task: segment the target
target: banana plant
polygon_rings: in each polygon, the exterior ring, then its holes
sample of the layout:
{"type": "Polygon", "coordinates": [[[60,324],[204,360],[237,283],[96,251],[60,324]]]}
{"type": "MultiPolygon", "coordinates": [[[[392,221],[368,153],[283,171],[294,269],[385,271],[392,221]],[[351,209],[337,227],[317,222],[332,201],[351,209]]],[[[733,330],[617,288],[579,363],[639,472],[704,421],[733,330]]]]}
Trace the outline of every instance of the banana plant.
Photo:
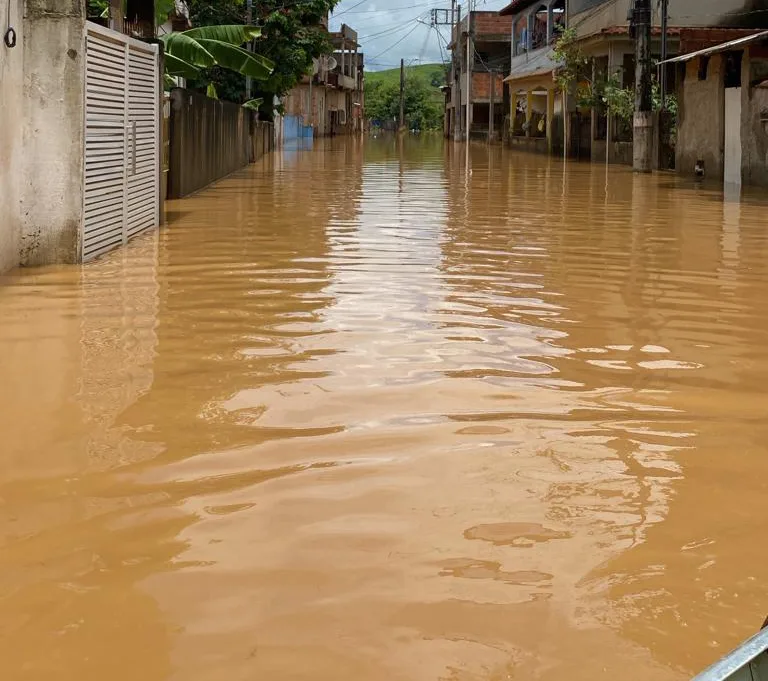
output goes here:
{"type": "Polygon", "coordinates": [[[164,44],[166,75],[188,78],[199,77],[201,69],[216,66],[226,68],[256,80],[266,80],[274,69],[274,64],[268,59],[258,54],[247,51],[241,47],[245,43],[261,36],[261,30],[258,26],[238,25],[217,25],[200,27],[181,32],[175,32],[160,36],[164,44]]]}

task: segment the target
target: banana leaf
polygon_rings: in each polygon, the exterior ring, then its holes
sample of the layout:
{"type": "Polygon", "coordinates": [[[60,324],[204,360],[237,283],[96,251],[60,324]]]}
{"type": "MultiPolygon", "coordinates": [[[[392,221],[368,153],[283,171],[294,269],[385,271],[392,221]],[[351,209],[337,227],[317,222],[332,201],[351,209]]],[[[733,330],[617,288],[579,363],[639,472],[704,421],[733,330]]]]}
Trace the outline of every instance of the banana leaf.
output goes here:
{"type": "Polygon", "coordinates": [[[212,26],[204,26],[191,29],[184,32],[185,35],[196,40],[204,39],[209,40],[214,40],[237,46],[241,45],[249,40],[261,37],[261,28],[257,26],[239,25],[216,25],[212,26]]]}
{"type": "Polygon", "coordinates": [[[165,70],[168,75],[174,76],[178,76],[191,79],[199,76],[199,69],[193,65],[169,53],[164,54],[165,70]]]}
{"type": "Polygon", "coordinates": [[[274,63],[260,55],[252,53],[234,45],[220,41],[208,39],[197,39],[201,46],[213,56],[217,65],[234,71],[257,80],[264,80],[268,78],[274,69],[274,63]]]}
{"type": "Polygon", "coordinates": [[[252,99],[245,102],[242,106],[245,108],[254,110],[258,111],[260,107],[263,103],[263,98],[258,98],[256,99],[252,99]]]}
{"type": "Polygon", "coordinates": [[[171,55],[186,63],[201,67],[209,67],[215,64],[216,60],[210,52],[195,39],[182,32],[174,32],[161,36],[164,46],[166,56],[171,55]]]}

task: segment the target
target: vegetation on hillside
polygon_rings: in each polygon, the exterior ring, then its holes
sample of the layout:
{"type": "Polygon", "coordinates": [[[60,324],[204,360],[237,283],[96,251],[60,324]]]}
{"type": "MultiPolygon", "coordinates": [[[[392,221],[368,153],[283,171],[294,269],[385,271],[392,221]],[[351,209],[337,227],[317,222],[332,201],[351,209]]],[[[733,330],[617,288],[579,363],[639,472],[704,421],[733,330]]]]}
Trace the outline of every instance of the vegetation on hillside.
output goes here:
{"type": "MultiPolygon", "coordinates": [[[[438,96],[442,96],[438,89],[446,83],[446,72],[445,67],[441,64],[420,64],[406,67],[406,74],[408,79],[416,79],[434,88],[438,96]]],[[[400,68],[378,71],[366,71],[366,79],[369,83],[396,84],[399,86],[400,74],[400,68]]]]}
{"type": "MultiPolygon", "coordinates": [[[[443,121],[444,97],[439,88],[445,84],[445,71],[443,66],[438,64],[416,66],[406,69],[405,108],[406,127],[424,131],[442,129],[443,121]]],[[[383,125],[399,120],[399,97],[400,69],[386,71],[367,73],[365,90],[366,98],[366,116],[376,124],[383,125]]]]}

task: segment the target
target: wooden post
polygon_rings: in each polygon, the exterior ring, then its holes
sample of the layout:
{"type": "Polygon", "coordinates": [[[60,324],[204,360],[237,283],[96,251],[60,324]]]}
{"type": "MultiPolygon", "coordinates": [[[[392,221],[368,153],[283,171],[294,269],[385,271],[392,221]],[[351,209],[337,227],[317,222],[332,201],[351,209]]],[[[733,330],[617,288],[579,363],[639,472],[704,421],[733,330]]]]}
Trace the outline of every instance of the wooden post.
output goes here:
{"type": "Polygon", "coordinates": [[[405,72],[404,59],[401,59],[400,82],[400,99],[399,122],[399,130],[401,131],[404,129],[405,125],[404,96],[405,92],[405,72]]]}

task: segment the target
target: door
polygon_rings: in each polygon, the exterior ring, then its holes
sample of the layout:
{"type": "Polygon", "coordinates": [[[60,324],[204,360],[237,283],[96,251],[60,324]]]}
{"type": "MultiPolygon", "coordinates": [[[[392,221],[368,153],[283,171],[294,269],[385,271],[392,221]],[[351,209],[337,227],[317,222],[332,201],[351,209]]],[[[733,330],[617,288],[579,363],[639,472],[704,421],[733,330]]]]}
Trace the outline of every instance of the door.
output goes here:
{"type": "Polygon", "coordinates": [[[81,259],[87,261],[126,242],[129,238],[159,223],[159,189],[160,173],[159,160],[160,122],[158,76],[158,48],[88,22],[86,38],[85,135],[84,213],[81,240],[81,259]]]}
{"type": "Polygon", "coordinates": [[[725,113],[724,124],[725,128],[724,155],[724,184],[729,185],[741,185],[742,181],[741,107],[741,98],[742,92],[741,87],[731,87],[725,89],[725,113]]]}

